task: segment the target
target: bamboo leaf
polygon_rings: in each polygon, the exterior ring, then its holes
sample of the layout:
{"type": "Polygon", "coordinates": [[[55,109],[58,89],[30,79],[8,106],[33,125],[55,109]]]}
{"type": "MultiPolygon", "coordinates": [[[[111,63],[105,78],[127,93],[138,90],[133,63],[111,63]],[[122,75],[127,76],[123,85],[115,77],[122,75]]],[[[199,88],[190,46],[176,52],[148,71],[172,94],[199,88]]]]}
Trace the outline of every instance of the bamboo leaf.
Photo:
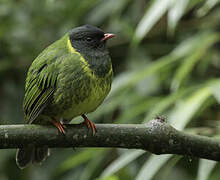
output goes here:
{"type": "Polygon", "coordinates": [[[198,171],[197,180],[208,180],[209,176],[211,173],[211,172],[214,168],[216,166],[217,162],[209,160],[203,159],[202,158],[199,162],[199,167],[198,171]]]}
{"type": "Polygon", "coordinates": [[[169,34],[173,34],[178,22],[183,15],[187,6],[189,2],[189,0],[175,0],[173,3],[172,7],[169,9],[168,14],[168,28],[169,34]]]}
{"type": "Polygon", "coordinates": [[[59,167],[57,173],[58,174],[59,174],[80,165],[81,164],[86,162],[93,158],[97,155],[103,152],[105,150],[101,149],[90,149],[82,151],[71,157],[67,157],[69,158],[63,162],[59,167]]]}
{"type": "Polygon", "coordinates": [[[161,156],[152,155],[146,162],[142,167],[139,172],[136,178],[134,179],[137,180],[151,180],[159,170],[172,156],[173,155],[159,155],[161,156]]]}
{"type": "Polygon", "coordinates": [[[139,23],[136,29],[133,40],[133,43],[137,43],[141,41],[156,23],[165,13],[168,9],[172,1],[173,0],[162,0],[164,1],[158,0],[154,0],[150,8],[146,11],[143,17],[139,23]]]}
{"type": "Polygon", "coordinates": [[[190,87],[183,90],[176,91],[176,92],[169,95],[163,98],[161,98],[157,101],[159,102],[155,102],[156,105],[152,107],[149,111],[149,112],[145,118],[143,122],[146,122],[152,119],[157,115],[159,115],[169,108],[172,105],[181,98],[182,98],[191,92],[192,92],[198,87],[194,86],[192,87],[190,87]]]}
{"type": "Polygon", "coordinates": [[[206,86],[202,88],[193,93],[192,95],[184,100],[180,101],[176,104],[176,106],[170,114],[168,118],[170,123],[176,128],[182,130],[187,124],[191,119],[193,116],[207,99],[212,95],[210,87],[206,86]]]}
{"type": "Polygon", "coordinates": [[[177,70],[171,85],[171,89],[176,91],[183,82],[189,75],[196,63],[200,60],[202,60],[202,58],[210,47],[211,46],[219,40],[220,36],[218,33],[204,33],[206,34],[201,34],[200,39],[201,40],[197,42],[198,44],[195,50],[188,56],[184,59],[182,64],[181,64],[177,70]]]}
{"type": "Polygon", "coordinates": [[[127,152],[122,155],[117,159],[110,164],[102,173],[100,177],[104,178],[110,176],[121,169],[134,160],[138,157],[145,153],[145,151],[139,150],[132,150],[129,152],[127,152]]]}
{"type": "Polygon", "coordinates": [[[211,88],[213,96],[215,97],[219,104],[220,104],[220,82],[216,81],[215,83],[212,83],[211,88]]]}

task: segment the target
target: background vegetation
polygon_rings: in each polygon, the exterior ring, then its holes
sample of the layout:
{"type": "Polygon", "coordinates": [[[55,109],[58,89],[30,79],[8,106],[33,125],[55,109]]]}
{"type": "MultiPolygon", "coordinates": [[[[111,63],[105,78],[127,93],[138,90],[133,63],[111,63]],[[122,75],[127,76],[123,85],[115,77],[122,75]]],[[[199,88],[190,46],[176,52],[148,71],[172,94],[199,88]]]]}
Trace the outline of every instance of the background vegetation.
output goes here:
{"type": "MultiPolygon", "coordinates": [[[[92,24],[98,26],[106,31],[115,33],[118,37],[110,41],[109,46],[115,74],[112,90],[105,102],[97,111],[88,116],[95,122],[108,123],[141,123],[149,121],[156,115],[164,115],[172,125],[178,129],[194,133],[210,136],[217,138],[220,133],[220,19],[220,0],[138,0],[134,1],[128,0],[47,0],[32,1],[28,0],[0,0],[0,124],[14,124],[23,122],[22,102],[24,91],[24,82],[27,70],[34,58],[47,46],[59,38],[71,28],[84,24],[92,24]]],[[[68,149],[53,149],[52,154],[42,166],[33,166],[22,171],[18,169],[15,163],[15,150],[0,150],[0,180],[19,179],[47,180],[45,179],[84,180],[94,179],[101,180],[148,180],[152,179],[189,180],[216,180],[220,178],[219,164],[213,161],[170,155],[156,156],[144,151],[136,150],[108,149],[68,149]]]]}

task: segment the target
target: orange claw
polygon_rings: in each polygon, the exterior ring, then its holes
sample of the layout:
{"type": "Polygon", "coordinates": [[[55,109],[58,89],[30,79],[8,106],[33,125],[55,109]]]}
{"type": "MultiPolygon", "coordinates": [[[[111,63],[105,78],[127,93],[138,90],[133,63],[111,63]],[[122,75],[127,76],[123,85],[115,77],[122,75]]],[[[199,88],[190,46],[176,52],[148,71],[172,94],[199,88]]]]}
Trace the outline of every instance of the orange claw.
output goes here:
{"type": "Polygon", "coordinates": [[[96,132],[97,132],[96,127],[94,123],[90,121],[89,120],[86,116],[86,115],[83,114],[82,116],[84,120],[84,122],[89,130],[91,128],[93,136],[96,132]]]}
{"type": "Polygon", "coordinates": [[[54,119],[53,118],[52,123],[56,128],[57,126],[57,128],[61,134],[65,134],[65,129],[64,131],[65,126],[61,123],[57,121],[54,119]]]}

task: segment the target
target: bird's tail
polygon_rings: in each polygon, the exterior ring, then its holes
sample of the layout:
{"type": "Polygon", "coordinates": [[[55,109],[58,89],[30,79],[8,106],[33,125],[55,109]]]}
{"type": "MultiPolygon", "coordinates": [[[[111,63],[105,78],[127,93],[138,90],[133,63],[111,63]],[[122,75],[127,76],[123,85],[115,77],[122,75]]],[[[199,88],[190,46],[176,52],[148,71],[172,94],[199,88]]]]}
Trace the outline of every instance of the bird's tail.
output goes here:
{"type": "Polygon", "coordinates": [[[30,147],[26,147],[18,149],[16,155],[16,162],[19,168],[22,169],[26,167],[31,163],[36,163],[38,164],[45,160],[49,155],[49,151],[48,147],[45,147],[37,148],[33,146],[28,146],[30,147]]]}

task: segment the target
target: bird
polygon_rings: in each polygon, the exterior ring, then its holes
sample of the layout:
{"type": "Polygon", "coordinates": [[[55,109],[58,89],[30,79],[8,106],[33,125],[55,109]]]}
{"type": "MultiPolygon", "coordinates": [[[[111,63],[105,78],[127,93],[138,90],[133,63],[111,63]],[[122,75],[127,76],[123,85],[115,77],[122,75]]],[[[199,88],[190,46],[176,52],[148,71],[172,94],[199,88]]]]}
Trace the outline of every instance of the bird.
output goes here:
{"type": "MultiPolygon", "coordinates": [[[[81,115],[87,127],[92,130],[93,136],[96,132],[96,125],[88,119],[86,115],[87,114],[96,110],[102,103],[110,91],[113,78],[113,72],[111,60],[108,49],[106,45],[106,41],[116,36],[115,34],[109,33],[104,33],[100,28],[90,25],[84,25],[72,29],[59,39],[43,50],[34,60],[30,66],[27,75],[25,83],[25,93],[23,102],[24,122],[28,124],[37,124],[44,125],[50,123],[58,129],[58,132],[65,135],[65,124],[70,122],[74,118],[81,115]]],[[[19,168],[23,169],[24,168],[31,164],[41,164],[49,155],[49,151],[48,147],[35,147],[33,143],[17,150],[16,155],[16,162],[19,168]]]]}

